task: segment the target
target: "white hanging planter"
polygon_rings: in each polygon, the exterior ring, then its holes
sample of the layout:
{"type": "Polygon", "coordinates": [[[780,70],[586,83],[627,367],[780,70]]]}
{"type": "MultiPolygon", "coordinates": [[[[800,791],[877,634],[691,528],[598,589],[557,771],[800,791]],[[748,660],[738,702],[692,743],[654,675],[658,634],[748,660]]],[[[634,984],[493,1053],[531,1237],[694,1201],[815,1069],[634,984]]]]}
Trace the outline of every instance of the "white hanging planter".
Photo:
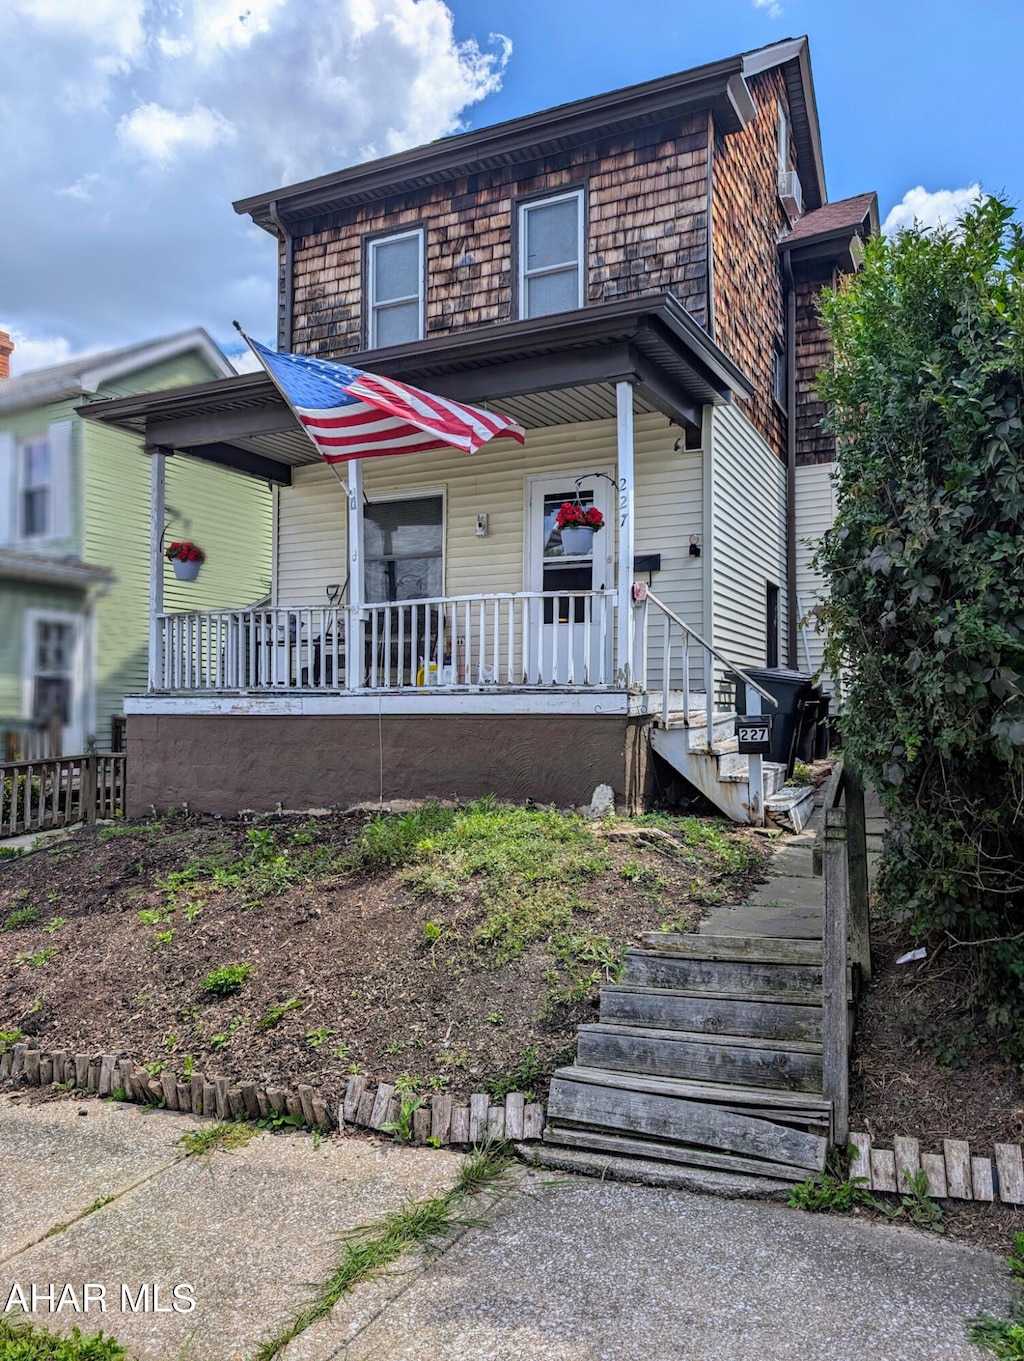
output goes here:
{"type": "Polygon", "coordinates": [[[592,526],[566,526],[561,529],[561,544],[565,553],[569,555],[587,555],[592,553],[595,530],[592,526]]]}
{"type": "Polygon", "coordinates": [[[178,580],[190,582],[196,581],[203,563],[199,560],[183,560],[175,557],[171,562],[175,575],[178,580]]]}

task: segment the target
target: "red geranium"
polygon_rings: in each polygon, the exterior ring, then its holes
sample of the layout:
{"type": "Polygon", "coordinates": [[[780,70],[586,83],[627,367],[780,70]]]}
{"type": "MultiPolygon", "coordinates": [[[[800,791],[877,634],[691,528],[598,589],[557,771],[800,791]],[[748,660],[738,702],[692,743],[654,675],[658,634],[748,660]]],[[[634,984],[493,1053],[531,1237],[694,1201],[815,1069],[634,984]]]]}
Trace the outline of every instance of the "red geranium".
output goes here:
{"type": "Polygon", "coordinates": [[[201,563],[205,561],[205,552],[195,544],[189,541],[174,541],[166,548],[165,555],[168,560],[180,560],[184,562],[197,562],[201,563]]]}
{"type": "Polygon", "coordinates": [[[601,529],[604,524],[604,518],[596,506],[585,507],[579,502],[573,502],[567,501],[562,504],[556,516],[556,524],[559,529],[572,528],[590,528],[596,531],[601,529]]]}

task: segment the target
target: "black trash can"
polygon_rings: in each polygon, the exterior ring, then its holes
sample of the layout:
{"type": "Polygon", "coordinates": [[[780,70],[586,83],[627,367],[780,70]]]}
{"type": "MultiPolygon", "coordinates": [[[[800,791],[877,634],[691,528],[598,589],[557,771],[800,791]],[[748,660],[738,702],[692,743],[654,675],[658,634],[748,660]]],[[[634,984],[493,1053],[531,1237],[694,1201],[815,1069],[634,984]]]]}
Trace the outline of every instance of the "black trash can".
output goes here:
{"type": "MultiPolygon", "coordinates": [[[[787,778],[792,775],[802,728],[805,707],[812,698],[815,688],[810,674],[784,668],[759,668],[747,667],[744,673],[778,701],[775,709],[762,699],[761,710],[772,715],[771,748],[767,759],[786,766],[787,778]]],[[[725,672],[725,678],[735,683],[737,712],[747,713],[747,688],[742,678],[735,672],[725,672]]]]}

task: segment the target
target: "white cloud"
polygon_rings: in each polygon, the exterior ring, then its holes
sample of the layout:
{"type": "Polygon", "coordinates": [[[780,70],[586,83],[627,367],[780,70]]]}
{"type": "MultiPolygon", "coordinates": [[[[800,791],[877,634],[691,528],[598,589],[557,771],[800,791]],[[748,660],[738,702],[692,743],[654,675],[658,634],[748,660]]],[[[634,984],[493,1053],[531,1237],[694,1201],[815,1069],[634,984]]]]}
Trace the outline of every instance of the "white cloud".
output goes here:
{"type": "Polygon", "coordinates": [[[753,0],[754,7],[759,10],[765,10],[769,18],[776,19],[781,18],[783,11],[783,7],[779,0],[753,0]]]}
{"type": "Polygon", "coordinates": [[[119,121],[117,135],[123,147],[143,160],[150,160],[167,167],[183,150],[206,152],[221,144],[233,141],[237,135],[234,127],[219,111],[195,104],[188,113],[179,114],[154,102],[137,107],[119,121]]]}
{"type": "Polygon", "coordinates": [[[228,353],[228,358],[238,374],[258,371],[263,367],[254,353],[246,347],[241,350],[228,353]]]}
{"type": "Polygon", "coordinates": [[[71,198],[83,202],[93,201],[95,187],[99,182],[101,177],[96,172],[87,172],[81,176],[72,184],[54,189],[54,193],[59,196],[71,198]]]}
{"type": "Polygon", "coordinates": [[[883,222],[881,231],[885,235],[890,235],[900,230],[913,228],[916,224],[929,231],[941,224],[947,226],[953,225],[972,206],[984,198],[979,184],[975,183],[967,187],[950,190],[943,189],[928,193],[921,184],[907,191],[901,201],[892,208],[883,222]]]}
{"type": "Polygon", "coordinates": [[[12,325],[0,323],[0,331],[7,331],[14,343],[10,364],[12,377],[36,369],[66,362],[78,353],[66,337],[60,336],[47,339],[30,337],[12,325]]]}
{"type": "Polygon", "coordinates": [[[205,325],[217,339],[233,339],[229,321],[237,315],[253,334],[273,336],[275,327],[276,254],[272,239],[232,212],[231,200],[444,136],[463,128],[470,109],[500,87],[511,49],[504,37],[456,33],[455,18],[443,0],[0,0],[0,102],[3,106],[4,154],[0,159],[0,199],[5,205],[7,237],[17,254],[6,277],[4,303],[13,324],[30,336],[65,336],[78,353],[205,325]]]}

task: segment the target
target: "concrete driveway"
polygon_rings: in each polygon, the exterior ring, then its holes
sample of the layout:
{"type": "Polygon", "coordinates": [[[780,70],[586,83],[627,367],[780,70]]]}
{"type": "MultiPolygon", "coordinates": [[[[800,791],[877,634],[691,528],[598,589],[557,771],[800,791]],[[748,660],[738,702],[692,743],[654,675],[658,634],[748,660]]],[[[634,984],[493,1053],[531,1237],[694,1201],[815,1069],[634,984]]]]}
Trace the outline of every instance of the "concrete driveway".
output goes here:
{"type": "MultiPolygon", "coordinates": [[[[410,1255],[382,1277],[359,1286],[285,1350],[285,1361],[627,1361],[978,1361],[981,1354],[966,1343],[962,1320],[981,1309],[1004,1313],[1011,1291],[1000,1258],[913,1230],[795,1212],[773,1203],[735,1201],[517,1168],[506,1193],[484,1206],[483,1222],[464,1229],[441,1256],[410,1255]]],[[[54,1328],[110,1332],[145,1361],[220,1361],[251,1356],[259,1342],[290,1319],[338,1258],[337,1233],[376,1220],[405,1201],[437,1195],[453,1183],[460,1155],[349,1136],[315,1143],[307,1134],[260,1135],[243,1149],[188,1159],[174,1141],[186,1130],[203,1126],[191,1117],[91,1100],[42,1102],[0,1096],[0,1308],[15,1314],[36,1286],[35,1319],[54,1328]]]]}

